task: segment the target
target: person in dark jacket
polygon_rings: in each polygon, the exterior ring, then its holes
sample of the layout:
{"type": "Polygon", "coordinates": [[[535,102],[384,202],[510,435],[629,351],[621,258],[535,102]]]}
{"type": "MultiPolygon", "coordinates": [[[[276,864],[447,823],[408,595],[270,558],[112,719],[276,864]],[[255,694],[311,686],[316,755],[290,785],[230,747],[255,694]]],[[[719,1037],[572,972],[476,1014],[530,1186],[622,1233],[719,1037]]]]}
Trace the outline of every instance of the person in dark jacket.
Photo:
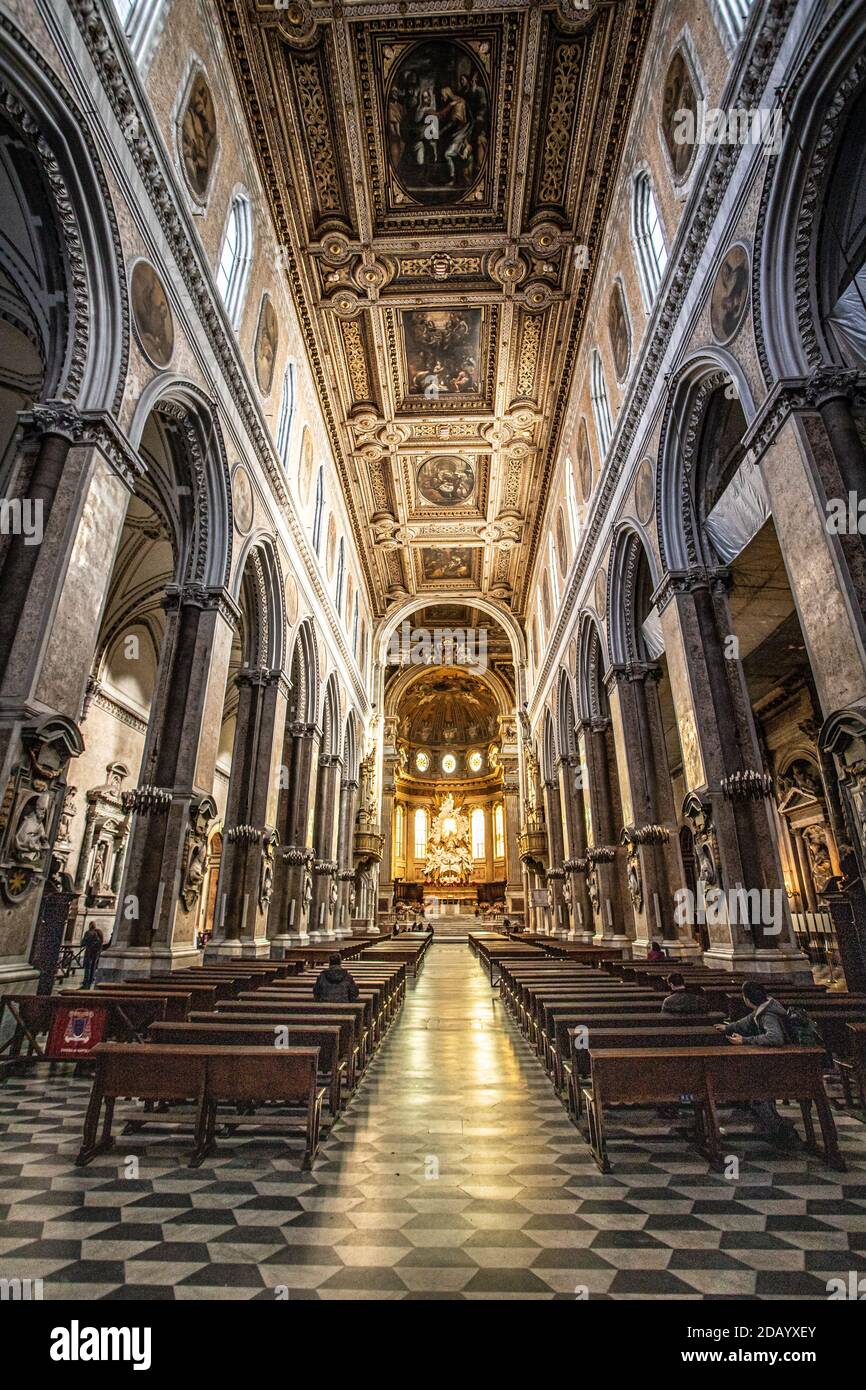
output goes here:
{"type": "Polygon", "coordinates": [[[317,1002],[330,1003],[343,1003],[356,1002],[360,996],[357,984],[351,975],[343,968],[340,955],[336,953],[330,956],[328,968],[320,972],[314,987],[314,998],[317,1002]]]}
{"type": "MultiPolygon", "coordinates": [[[[779,1001],[769,995],[765,987],[759,982],[746,982],[743,987],[743,1000],[750,1009],[750,1013],[724,1026],[724,1033],[734,1045],[774,1047],[785,1046],[791,1042],[786,1009],[779,1001]]],[[[793,1123],[778,1114],[774,1100],[759,1100],[749,1103],[755,1122],[756,1133],[761,1137],[788,1144],[799,1142],[793,1123]]]]}
{"type": "Polygon", "coordinates": [[[658,942],[653,939],[646,954],[646,960],[649,962],[660,962],[664,960],[665,956],[658,942]]]}
{"type": "Polygon", "coordinates": [[[102,935],[95,923],[91,922],[82,938],[84,974],[82,988],[88,990],[92,987],[100,955],[104,944],[102,935]]]}
{"type": "Polygon", "coordinates": [[[681,973],[673,972],[666,978],[670,992],[662,1002],[662,1012],[669,1015],[686,1016],[707,1016],[708,1010],[706,998],[699,991],[688,988],[681,973]]]}

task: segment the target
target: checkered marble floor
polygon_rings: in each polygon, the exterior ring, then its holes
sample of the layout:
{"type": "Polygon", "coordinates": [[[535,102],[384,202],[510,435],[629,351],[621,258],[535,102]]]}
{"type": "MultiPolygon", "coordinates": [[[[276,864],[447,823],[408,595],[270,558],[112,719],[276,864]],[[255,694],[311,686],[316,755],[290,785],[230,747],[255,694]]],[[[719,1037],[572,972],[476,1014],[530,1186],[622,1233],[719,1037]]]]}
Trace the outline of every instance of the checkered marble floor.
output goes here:
{"type": "Polygon", "coordinates": [[[12,1078],[0,1091],[0,1277],[42,1278],[45,1299],[349,1299],[754,1298],[825,1299],[827,1279],[866,1274],[866,1125],[843,1112],[836,1115],[849,1172],[837,1175],[801,1152],[783,1155],[753,1140],[736,1141],[741,1163],[737,1182],[715,1173],[665,1126],[642,1112],[621,1112],[611,1130],[613,1173],[602,1176],[543,1073],[465,945],[434,945],[401,1013],[351,1104],[325,1140],[312,1175],[300,1171],[298,1149],[253,1136],[221,1141],[216,1154],[197,1171],[185,1167],[189,1138],[149,1131],[125,1137],[116,1122],[117,1149],[81,1171],[74,1167],[89,1086],[69,1073],[12,1078]]]}

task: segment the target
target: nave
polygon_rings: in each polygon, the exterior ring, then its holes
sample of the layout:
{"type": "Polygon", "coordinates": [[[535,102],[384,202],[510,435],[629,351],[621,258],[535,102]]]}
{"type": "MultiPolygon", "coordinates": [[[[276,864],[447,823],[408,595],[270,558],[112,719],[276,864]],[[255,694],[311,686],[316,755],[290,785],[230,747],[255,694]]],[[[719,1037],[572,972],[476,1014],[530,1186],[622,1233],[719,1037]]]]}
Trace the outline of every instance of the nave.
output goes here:
{"type": "Polygon", "coordinates": [[[847,1172],[833,1173],[806,1152],[780,1153],[750,1140],[737,1146],[742,1160],[738,1182],[722,1177],[647,1111],[619,1117],[613,1171],[603,1176],[481,966],[464,944],[434,944],[356,1093],[323,1142],[312,1173],[301,1172],[297,1154],[283,1144],[246,1137],[224,1140],[197,1171],[186,1167],[186,1142],[173,1135],[132,1136],[82,1170],[73,1167],[91,1083],[68,1073],[10,1078],[0,1092],[0,1252],[6,1277],[43,1278],[46,1299],[511,1299],[780,1298],[827,1300],[827,1279],[866,1273],[866,1147],[862,1122],[833,1107],[847,1172]]]}

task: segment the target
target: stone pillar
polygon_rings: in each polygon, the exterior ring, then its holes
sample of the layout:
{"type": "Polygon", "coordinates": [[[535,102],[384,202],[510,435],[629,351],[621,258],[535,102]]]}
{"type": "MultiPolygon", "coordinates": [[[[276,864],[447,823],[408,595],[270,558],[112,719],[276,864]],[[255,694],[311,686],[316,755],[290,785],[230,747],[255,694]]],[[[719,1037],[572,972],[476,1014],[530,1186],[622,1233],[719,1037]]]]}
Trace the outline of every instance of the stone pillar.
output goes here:
{"type": "Polygon", "coordinates": [[[674,917],[675,893],[685,882],[657,688],[659,668],[636,663],[627,667],[612,667],[606,679],[615,745],[623,821],[619,837],[626,850],[627,886],[635,924],[634,951],[642,957],[653,939],[659,939],[680,956],[701,953],[687,923],[677,924],[674,917]]]}
{"type": "Polygon", "coordinates": [[[283,785],[280,789],[276,819],[276,828],[279,845],[276,855],[274,890],[269,910],[267,932],[270,940],[272,957],[280,959],[286,946],[302,944],[309,936],[309,905],[312,888],[312,867],[315,856],[312,839],[318,752],[322,732],[317,725],[293,720],[285,726],[283,748],[283,785]]]}
{"type": "Polygon", "coordinates": [[[584,770],[578,754],[566,754],[559,759],[558,770],[561,802],[563,809],[563,840],[565,877],[563,891],[570,918],[569,937],[589,944],[593,937],[593,924],[592,907],[587,890],[586,869],[587,830],[584,803],[584,770]]]}
{"type": "Polygon", "coordinates": [[[594,942],[598,945],[626,946],[633,933],[633,920],[625,877],[625,857],[618,845],[622,816],[617,787],[611,773],[611,760],[615,759],[609,720],[602,718],[581,721],[577,728],[581,762],[586,769],[585,799],[589,815],[589,841],[586,852],[586,886],[595,924],[594,942]]]}
{"type": "Polygon", "coordinates": [[[355,894],[355,907],[357,907],[357,895],[353,864],[355,823],[358,797],[358,780],[343,777],[340,787],[339,827],[337,839],[337,858],[339,865],[339,886],[335,928],[337,936],[348,936],[352,934],[352,923],[355,913],[351,906],[351,897],[355,894]]]}
{"type": "Polygon", "coordinates": [[[543,784],[543,794],[547,831],[548,853],[549,861],[545,877],[548,903],[547,919],[549,928],[554,935],[567,935],[567,928],[563,887],[565,872],[563,867],[564,857],[563,830],[558,780],[550,776],[543,784]]]}
{"type": "Polygon", "coordinates": [[[184,892],[190,856],[202,829],[195,822],[202,798],[211,798],[233,631],[240,617],[236,606],[224,590],[190,585],[180,588],[171,585],[165,596],[167,622],[138,787],[124,798],[125,808],[133,814],[123,891],[112,946],[101,956],[101,968],[108,978],[162,971],[198,961],[195,937],[198,903],[184,892]]]}
{"type": "Polygon", "coordinates": [[[339,865],[336,859],[340,781],[342,768],[342,758],[335,754],[320,755],[313,842],[316,856],[313,867],[313,894],[311,903],[310,934],[328,939],[334,936],[335,910],[338,896],[337,877],[339,865]]]}
{"type": "MultiPolygon", "coordinates": [[[[81,721],[87,683],[131,490],[142,467],[113,420],[100,412],[81,412],[64,402],[46,402],[22,416],[23,432],[9,477],[9,500],[20,499],[28,530],[6,537],[0,556],[0,799],[13,795],[21,767],[26,760],[25,744],[46,722],[56,718],[71,728],[81,721]]],[[[0,991],[19,992],[35,989],[39,973],[29,964],[30,949],[50,860],[50,852],[26,873],[27,887],[20,892],[4,890],[0,912],[0,991]]],[[[46,830],[52,842],[59,818],[53,811],[46,830]]],[[[75,756],[82,744],[77,731],[66,756],[75,756]]],[[[4,845],[2,855],[11,873],[17,862],[4,845]]],[[[11,818],[6,821],[5,834],[17,833],[11,818]]]]}
{"type": "Polygon", "coordinates": [[[206,958],[269,955],[267,920],[274,887],[277,835],[273,822],[276,813],[272,793],[272,775],[278,731],[284,730],[288,692],[287,680],[279,670],[244,668],[236,677],[239,696],[223,842],[215,931],[206,951],[206,958]]]}
{"type": "MultiPolygon", "coordinates": [[[[723,575],[696,573],[666,577],[653,599],[660,613],[683,758],[684,777],[688,793],[684,812],[695,831],[699,897],[706,899],[706,924],[710,942],[706,963],[724,968],[764,973],[806,973],[810,967],[795,941],[769,799],[771,784],[763,766],[740,661],[726,656],[722,641],[733,634],[723,575]]],[[[695,907],[699,915],[705,908],[700,901],[695,907]]]]}

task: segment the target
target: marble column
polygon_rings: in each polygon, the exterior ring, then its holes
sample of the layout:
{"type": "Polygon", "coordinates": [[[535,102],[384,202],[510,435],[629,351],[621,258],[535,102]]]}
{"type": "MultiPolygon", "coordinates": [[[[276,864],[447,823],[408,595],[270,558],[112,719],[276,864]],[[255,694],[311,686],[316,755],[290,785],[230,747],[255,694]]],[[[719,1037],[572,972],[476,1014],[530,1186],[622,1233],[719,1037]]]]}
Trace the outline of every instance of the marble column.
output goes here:
{"type": "Polygon", "coordinates": [[[627,884],[635,923],[634,951],[643,956],[653,939],[660,939],[677,956],[698,955],[701,951],[687,923],[678,924],[675,919],[675,893],[685,881],[657,687],[661,673],[658,667],[635,663],[626,667],[612,666],[606,680],[616,750],[623,821],[620,838],[626,851],[627,884]]]}
{"type": "Polygon", "coordinates": [[[585,858],[587,862],[586,886],[595,925],[594,941],[598,945],[626,946],[634,933],[633,917],[626,881],[625,855],[619,844],[619,827],[623,822],[617,782],[610,765],[615,762],[610,720],[602,718],[581,721],[577,729],[581,762],[586,769],[585,797],[589,816],[589,835],[585,858]]]}
{"type": "Polygon", "coordinates": [[[337,841],[337,859],[339,866],[339,887],[335,929],[338,936],[352,935],[354,911],[351,907],[351,898],[355,895],[355,908],[357,908],[357,893],[353,863],[354,849],[354,834],[359,785],[356,779],[343,777],[340,787],[339,827],[337,841]]]}
{"type": "Polygon", "coordinates": [[[560,798],[563,809],[563,865],[566,875],[563,891],[567,904],[570,922],[569,937],[589,944],[593,938],[593,924],[592,907],[587,889],[586,868],[587,835],[584,802],[584,769],[578,754],[568,754],[560,757],[558,764],[560,798]]]}
{"type": "Polygon", "coordinates": [[[313,866],[313,891],[310,912],[310,934],[326,939],[334,937],[335,911],[338,895],[338,881],[337,841],[340,781],[342,769],[342,758],[335,754],[320,755],[316,800],[316,808],[313,839],[316,856],[313,866]]]}
{"type": "Polygon", "coordinates": [[[689,815],[701,821],[696,843],[710,948],[705,954],[706,963],[723,968],[768,973],[805,973],[810,969],[793,932],[766,779],[740,660],[726,654],[727,639],[733,634],[724,574],[692,573],[666,577],[653,599],[660,613],[682,752],[689,815]]]}
{"type": "MultiPolygon", "coordinates": [[[[5,795],[26,756],[25,743],[42,723],[56,717],[76,725],[82,720],[86,688],[129,499],[140,464],[112,418],[99,412],[81,412],[65,402],[46,402],[22,416],[23,431],[8,479],[7,496],[27,503],[27,530],[8,536],[2,554],[0,620],[0,796],[5,795]]],[[[0,991],[25,992],[35,988],[38,974],[28,961],[50,857],[48,853],[30,876],[30,887],[0,910],[0,991]]],[[[47,826],[50,840],[55,834],[56,822],[47,826]]]]}
{"type": "Polygon", "coordinates": [[[272,775],[278,734],[284,729],[289,685],[280,670],[245,668],[237,674],[238,702],[230,781],[223,836],[223,849],[214,933],[205,953],[207,958],[269,955],[267,921],[274,885],[277,833],[273,823],[276,811],[272,794],[272,775]]]}
{"type": "Polygon", "coordinates": [[[196,962],[199,958],[195,937],[198,903],[187,904],[182,895],[191,818],[202,797],[210,798],[218,749],[233,630],[239,620],[239,610],[225,590],[191,585],[168,588],[164,601],[167,617],[157,685],[154,696],[138,787],[123,799],[132,819],[122,895],[112,945],[101,957],[101,971],[109,978],[152,973],[196,962]]]}
{"type": "Polygon", "coordinates": [[[563,866],[564,856],[563,828],[558,779],[550,777],[543,782],[543,793],[548,845],[548,865],[545,876],[548,904],[547,919],[549,928],[554,935],[566,935],[568,930],[563,892],[565,873],[563,866]]]}
{"type": "Polygon", "coordinates": [[[283,747],[284,785],[280,790],[275,827],[279,843],[276,855],[274,890],[269,910],[267,933],[270,941],[272,958],[280,959],[286,946],[301,944],[308,939],[310,923],[309,905],[312,888],[312,868],[315,857],[312,837],[318,760],[321,732],[319,725],[292,720],[286,724],[283,747]]]}

